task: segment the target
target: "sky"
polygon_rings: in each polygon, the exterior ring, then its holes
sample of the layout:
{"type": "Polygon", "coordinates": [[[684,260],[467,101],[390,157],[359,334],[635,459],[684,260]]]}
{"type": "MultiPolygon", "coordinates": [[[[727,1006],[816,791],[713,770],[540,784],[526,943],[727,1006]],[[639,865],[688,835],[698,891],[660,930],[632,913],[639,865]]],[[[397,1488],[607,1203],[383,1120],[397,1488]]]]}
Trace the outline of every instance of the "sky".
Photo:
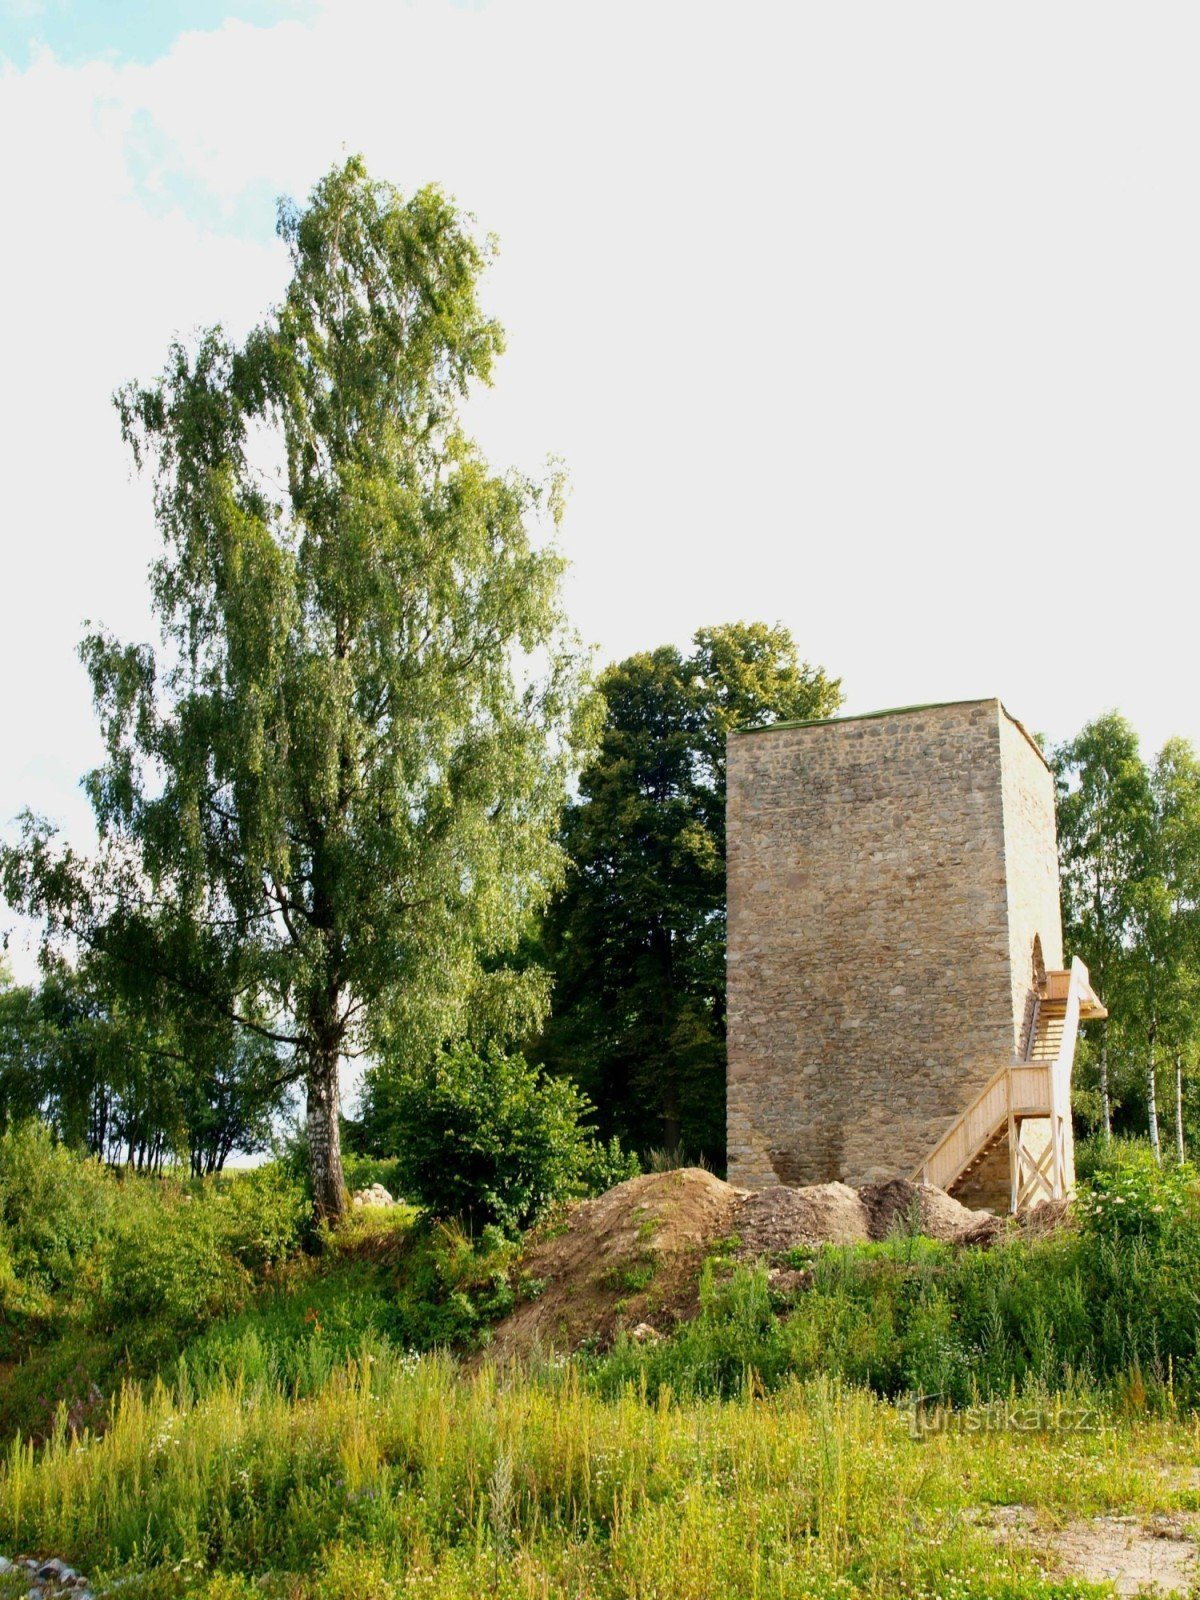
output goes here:
{"type": "MultiPolygon", "coordinates": [[[[352,152],[405,190],[436,180],[501,241],[483,296],[509,334],[494,388],[471,403],[470,424],[493,462],[537,472],[552,455],[569,469],[567,607],[600,663],[737,618],[786,623],[806,658],[843,677],[848,711],[997,694],[1031,728],[1063,740],[1100,710],[1122,708],[1151,751],[1176,732],[1200,742],[1195,666],[1200,384],[1200,9],[1189,3],[844,1],[836,4],[396,0],[0,0],[0,557],[0,830],[27,805],[86,842],[89,818],[77,781],[100,756],[86,678],[74,652],[87,620],[135,640],[154,638],[144,577],[157,545],[146,486],[132,476],[109,397],[121,382],[157,372],[172,338],[218,322],[237,337],[282,296],[288,263],[273,230],[276,197],[303,197],[322,172],[352,152]]],[[[18,933],[12,963],[31,975],[31,954],[18,933]]]]}

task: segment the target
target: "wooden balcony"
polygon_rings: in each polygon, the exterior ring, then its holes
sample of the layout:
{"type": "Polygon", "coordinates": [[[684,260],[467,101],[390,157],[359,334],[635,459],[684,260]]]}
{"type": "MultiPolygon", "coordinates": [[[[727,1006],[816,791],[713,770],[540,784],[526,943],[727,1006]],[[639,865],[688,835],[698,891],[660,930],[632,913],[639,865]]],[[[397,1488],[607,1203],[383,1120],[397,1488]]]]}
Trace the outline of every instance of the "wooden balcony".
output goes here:
{"type": "MultiPolygon", "coordinates": [[[[1073,969],[1046,971],[1042,999],[1046,1002],[1056,1002],[1065,1005],[1069,995],[1073,969]]],[[[1080,995],[1080,1021],[1102,1020],[1108,1017],[1108,1011],[1093,990],[1082,963],[1077,963],[1084,975],[1080,995]]]]}

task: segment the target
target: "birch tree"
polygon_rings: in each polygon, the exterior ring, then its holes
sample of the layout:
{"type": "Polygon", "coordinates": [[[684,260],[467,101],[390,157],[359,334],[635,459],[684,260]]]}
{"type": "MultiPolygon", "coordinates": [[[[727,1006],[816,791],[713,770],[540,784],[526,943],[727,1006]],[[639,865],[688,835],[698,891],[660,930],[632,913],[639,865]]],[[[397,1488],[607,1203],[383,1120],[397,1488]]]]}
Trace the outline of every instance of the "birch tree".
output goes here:
{"type": "Polygon", "coordinates": [[[1135,886],[1143,873],[1153,807],[1149,779],[1135,731],[1124,717],[1115,711],[1098,716],[1053,754],[1058,790],[1058,833],[1066,947],[1086,961],[1098,993],[1105,997],[1112,1021],[1100,1023],[1098,1065],[1102,1131],[1107,1138],[1112,1132],[1113,1097],[1111,1048],[1128,1022],[1135,886]]]}
{"type": "Polygon", "coordinates": [[[1200,761],[1186,740],[1170,739],[1151,764],[1142,757],[1134,729],[1115,711],[1094,720],[1056,754],[1059,789],[1058,817],[1067,944],[1085,958],[1111,1015],[1102,1028],[1099,1062],[1104,1131],[1111,1131],[1112,1106],[1111,1069],[1116,1059],[1145,1107],[1146,1130],[1155,1155],[1161,1158],[1160,1074],[1165,1060],[1172,1065],[1176,1152],[1184,1159],[1184,1073],[1200,1047],[1200,761]]]}
{"type": "Polygon", "coordinates": [[[239,346],[215,327],[189,349],[176,343],[158,382],[123,388],[116,403],[136,464],[151,473],[163,551],[150,576],[161,645],[126,644],[97,631],[82,646],[108,755],[86,782],[101,840],[94,857],[76,855],[32,816],[2,864],[9,898],[46,918],[47,938],[69,937],[101,950],[143,989],[174,997],[196,1024],[230,1022],[276,1045],[304,1095],[316,1211],[335,1218],[345,1207],[338,1124],[340,1063],[376,1044],[400,1050],[456,1036],[470,1007],[490,1002],[535,1012],[546,988],[535,972],[509,979],[498,961],[560,876],[556,826],[586,707],[579,657],[559,610],[560,555],[536,535],[538,517],[558,520],[555,486],[492,472],[460,425],[459,406],[472,384],[489,381],[503,339],[476,292],[488,252],[450,201],[431,187],[406,199],[351,160],[319,182],[304,210],[281,204],[278,229],[292,260],[286,298],[239,346]]]}

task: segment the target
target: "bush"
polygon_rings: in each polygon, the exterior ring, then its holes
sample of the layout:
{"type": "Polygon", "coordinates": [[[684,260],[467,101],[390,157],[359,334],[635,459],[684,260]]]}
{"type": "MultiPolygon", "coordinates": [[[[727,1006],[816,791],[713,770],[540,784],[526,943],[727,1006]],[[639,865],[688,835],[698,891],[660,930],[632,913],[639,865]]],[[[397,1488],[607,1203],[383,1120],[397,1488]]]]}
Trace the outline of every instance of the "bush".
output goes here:
{"type": "Polygon", "coordinates": [[[640,1175],[643,1169],[636,1153],[624,1150],[618,1138],[614,1135],[606,1144],[599,1140],[590,1141],[580,1173],[579,1184],[582,1193],[591,1196],[599,1195],[621,1183],[640,1175]]]}
{"type": "Polygon", "coordinates": [[[593,1144],[580,1122],[591,1106],[572,1081],[547,1076],[518,1055],[507,1056],[492,1047],[484,1055],[462,1046],[444,1053],[427,1073],[406,1077],[396,1085],[393,1103],[398,1127],[404,1131],[398,1163],[405,1194],[439,1216],[461,1216],[473,1229],[494,1223],[512,1235],[534,1223],[555,1201],[577,1191],[593,1144]]]}
{"type": "Polygon", "coordinates": [[[237,1311],[252,1288],[252,1278],[277,1265],[295,1249],[308,1215],[303,1188],[281,1168],[274,1165],[189,1186],[169,1180],[126,1179],[120,1186],[120,1201],[100,1252],[100,1287],[93,1310],[93,1321],[107,1332],[127,1330],[151,1345],[196,1331],[215,1317],[237,1311]]]}
{"type": "Polygon", "coordinates": [[[1081,1164],[1086,1176],[1077,1201],[1086,1233],[1095,1239],[1111,1242],[1142,1240],[1158,1248],[1176,1232],[1198,1221],[1196,1174],[1191,1167],[1157,1161],[1148,1143],[1140,1141],[1111,1140],[1088,1148],[1081,1164]]]}
{"type": "Polygon", "coordinates": [[[222,1209],[221,1231],[225,1248],[244,1267],[256,1274],[278,1265],[297,1249],[309,1222],[309,1205],[304,1184],[296,1180],[280,1164],[272,1163],[246,1172],[232,1174],[218,1181],[214,1192],[222,1209]]]}
{"type": "Polygon", "coordinates": [[[21,1282],[46,1292],[73,1291],[80,1270],[104,1232],[111,1213],[114,1187],[111,1176],[97,1160],[58,1144],[44,1125],[31,1120],[0,1133],[0,1257],[7,1257],[9,1282],[21,1282]]]}
{"type": "Polygon", "coordinates": [[[122,1203],[101,1252],[101,1286],[93,1311],[94,1322],[107,1333],[127,1330],[131,1342],[154,1344],[195,1331],[216,1316],[237,1310],[250,1288],[250,1274],[229,1250],[229,1218],[219,1193],[210,1187],[193,1195],[165,1180],[150,1184],[132,1180],[125,1185],[122,1203]]]}

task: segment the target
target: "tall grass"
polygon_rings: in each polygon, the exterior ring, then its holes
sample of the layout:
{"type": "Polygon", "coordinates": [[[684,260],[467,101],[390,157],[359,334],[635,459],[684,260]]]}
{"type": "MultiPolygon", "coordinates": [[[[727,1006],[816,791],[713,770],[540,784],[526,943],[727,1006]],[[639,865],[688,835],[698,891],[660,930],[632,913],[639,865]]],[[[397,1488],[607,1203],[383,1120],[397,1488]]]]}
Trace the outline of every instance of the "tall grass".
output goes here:
{"type": "Polygon", "coordinates": [[[787,1383],[771,1397],[676,1402],[664,1391],[654,1404],[632,1387],[607,1400],[590,1391],[570,1365],[525,1377],[489,1370],[465,1378],[448,1358],[384,1356],[347,1364],[310,1400],[298,1401],[276,1386],[218,1379],[197,1395],[186,1386],[125,1391],[103,1436],[70,1440],[63,1428],[40,1450],[15,1444],[0,1474],[0,1548],[59,1552],[92,1572],[136,1571],[155,1593],[228,1589],[230,1574],[275,1574],[289,1594],[577,1595],[675,1600],[714,1595],[1063,1595],[1087,1591],[1043,1583],[1032,1555],[987,1537],[974,1513],[986,1504],[1023,1501],[1056,1518],[1075,1510],[1197,1508],[1182,1464],[1194,1459],[1200,1436],[1193,1422],[1144,1421],[1136,1432],[1115,1423],[1089,1434],[990,1434],[913,1438],[902,1410],[833,1382],[787,1383]]]}

